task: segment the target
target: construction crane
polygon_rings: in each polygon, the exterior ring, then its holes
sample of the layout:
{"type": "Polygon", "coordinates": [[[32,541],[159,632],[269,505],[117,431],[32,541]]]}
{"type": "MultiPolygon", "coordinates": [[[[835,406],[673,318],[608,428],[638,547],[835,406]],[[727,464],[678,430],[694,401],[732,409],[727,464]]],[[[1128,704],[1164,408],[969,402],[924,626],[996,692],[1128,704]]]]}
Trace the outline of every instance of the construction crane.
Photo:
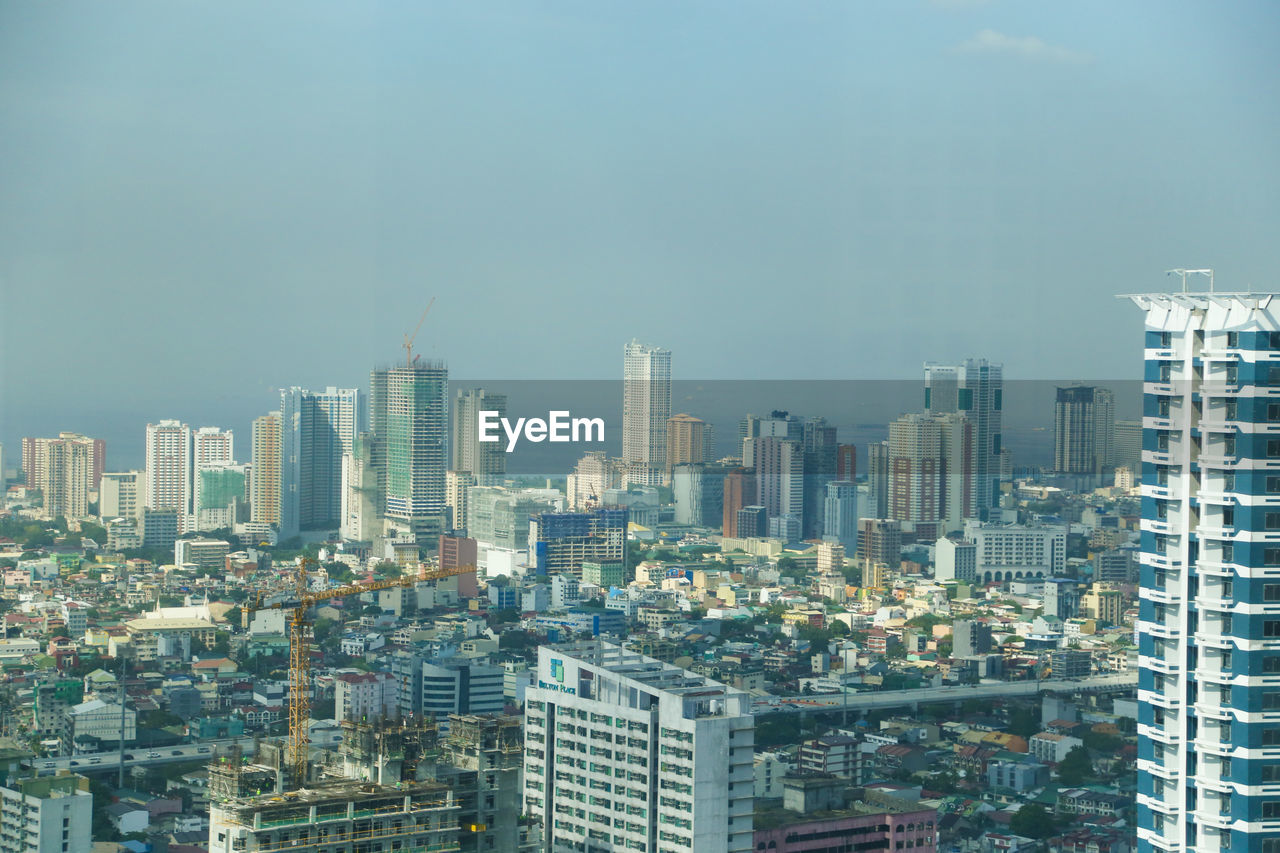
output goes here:
{"type": "Polygon", "coordinates": [[[292,771],[294,785],[301,785],[306,780],[309,755],[310,685],[310,639],[312,623],[307,614],[312,606],[323,601],[387,589],[408,587],[423,581],[431,581],[476,572],[475,565],[446,568],[423,568],[415,573],[398,577],[352,584],[315,591],[310,590],[308,567],[317,561],[305,557],[297,565],[291,584],[283,589],[260,591],[251,602],[246,602],[242,610],[242,621],[247,624],[250,613],[265,610],[288,611],[290,655],[289,680],[289,733],[286,752],[286,762],[292,771]]]}
{"type": "Polygon", "coordinates": [[[411,367],[418,357],[412,356],[412,345],[435,301],[435,297],[432,297],[422,315],[419,322],[412,335],[405,334],[403,346],[406,352],[406,366],[411,367]]]}

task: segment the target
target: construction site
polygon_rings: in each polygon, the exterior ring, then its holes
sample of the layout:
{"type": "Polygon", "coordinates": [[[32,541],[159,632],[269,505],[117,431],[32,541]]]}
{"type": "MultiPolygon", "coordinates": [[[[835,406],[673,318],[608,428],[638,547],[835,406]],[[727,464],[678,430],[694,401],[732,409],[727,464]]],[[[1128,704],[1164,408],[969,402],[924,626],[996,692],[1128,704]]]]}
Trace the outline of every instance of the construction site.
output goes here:
{"type": "Polygon", "coordinates": [[[292,850],[307,853],[406,851],[515,851],[529,848],[514,817],[520,812],[521,720],[508,716],[449,715],[446,728],[429,719],[369,723],[343,722],[343,743],[335,750],[313,750],[306,780],[293,789],[287,744],[260,741],[250,756],[233,749],[216,757],[209,770],[210,853],[292,850]]]}

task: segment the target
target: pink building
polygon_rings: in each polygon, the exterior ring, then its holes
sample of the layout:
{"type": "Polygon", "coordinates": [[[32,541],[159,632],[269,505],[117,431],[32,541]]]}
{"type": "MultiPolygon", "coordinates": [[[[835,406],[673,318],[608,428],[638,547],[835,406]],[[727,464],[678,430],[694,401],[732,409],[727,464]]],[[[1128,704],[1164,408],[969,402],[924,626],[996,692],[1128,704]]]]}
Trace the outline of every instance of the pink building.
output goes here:
{"type": "Polygon", "coordinates": [[[902,813],[850,814],[810,821],[799,815],[795,822],[767,829],[755,829],[753,838],[755,850],[767,853],[808,853],[841,849],[841,842],[849,842],[848,849],[911,849],[917,853],[935,853],[937,836],[936,811],[932,808],[902,813]]]}

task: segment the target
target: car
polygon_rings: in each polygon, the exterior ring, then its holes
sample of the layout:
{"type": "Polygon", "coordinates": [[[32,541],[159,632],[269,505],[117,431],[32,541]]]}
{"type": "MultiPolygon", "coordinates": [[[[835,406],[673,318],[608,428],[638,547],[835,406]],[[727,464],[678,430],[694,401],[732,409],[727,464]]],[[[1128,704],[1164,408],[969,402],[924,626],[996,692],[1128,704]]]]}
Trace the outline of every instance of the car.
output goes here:
{"type": "Polygon", "coordinates": [[[76,760],[73,760],[69,762],[70,766],[78,766],[80,762],[76,760]]]}
{"type": "Polygon", "coordinates": [[[199,753],[209,753],[211,750],[211,748],[207,746],[200,746],[197,751],[199,753]]]}
{"type": "Polygon", "coordinates": [[[178,756],[183,754],[183,751],[180,749],[175,749],[171,751],[171,755],[178,756]]]}
{"type": "Polygon", "coordinates": [[[89,764],[97,764],[101,763],[102,759],[98,757],[96,757],[89,759],[89,764]]]}
{"type": "Polygon", "coordinates": [[[161,754],[158,752],[150,752],[145,756],[149,759],[161,758],[161,754]]]}

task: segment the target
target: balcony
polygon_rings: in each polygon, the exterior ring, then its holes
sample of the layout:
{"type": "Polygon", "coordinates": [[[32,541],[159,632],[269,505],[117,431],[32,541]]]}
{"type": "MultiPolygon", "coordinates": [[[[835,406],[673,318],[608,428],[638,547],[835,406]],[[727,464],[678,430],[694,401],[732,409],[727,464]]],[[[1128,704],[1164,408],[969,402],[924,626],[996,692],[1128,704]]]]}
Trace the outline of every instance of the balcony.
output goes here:
{"type": "Polygon", "coordinates": [[[1240,457],[1236,454],[1227,454],[1218,450],[1217,452],[1202,452],[1199,456],[1197,460],[1201,468],[1233,468],[1239,465],[1240,457]]]}
{"type": "Polygon", "coordinates": [[[1144,429],[1164,429],[1162,430],[1176,429],[1172,416],[1147,416],[1142,419],[1142,425],[1144,429]]]}
{"type": "Polygon", "coordinates": [[[1143,389],[1144,394],[1163,396],[1174,396],[1178,393],[1175,390],[1175,382],[1172,380],[1157,382],[1144,382],[1143,389]]]}

